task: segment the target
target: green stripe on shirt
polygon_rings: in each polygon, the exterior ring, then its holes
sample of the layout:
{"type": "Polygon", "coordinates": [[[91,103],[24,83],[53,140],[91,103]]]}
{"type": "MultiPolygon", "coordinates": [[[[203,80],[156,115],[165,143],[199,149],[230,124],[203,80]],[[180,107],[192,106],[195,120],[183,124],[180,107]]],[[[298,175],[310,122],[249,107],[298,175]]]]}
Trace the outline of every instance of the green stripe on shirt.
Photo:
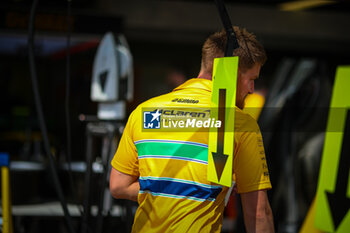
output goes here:
{"type": "Polygon", "coordinates": [[[154,156],[160,157],[165,156],[169,157],[169,156],[178,158],[180,157],[192,160],[192,159],[207,162],[208,156],[208,148],[202,146],[171,142],[172,143],[166,142],[144,142],[136,144],[136,146],[139,157],[154,156]]]}

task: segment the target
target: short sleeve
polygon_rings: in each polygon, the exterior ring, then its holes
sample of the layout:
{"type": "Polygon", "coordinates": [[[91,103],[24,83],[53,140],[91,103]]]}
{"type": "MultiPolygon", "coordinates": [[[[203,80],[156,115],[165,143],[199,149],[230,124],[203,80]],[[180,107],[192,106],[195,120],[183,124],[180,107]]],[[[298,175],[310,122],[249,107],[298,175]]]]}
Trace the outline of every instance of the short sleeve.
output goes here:
{"type": "Polygon", "coordinates": [[[139,176],[139,172],[138,157],[137,150],[133,140],[134,124],[133,120],[134,112],[130,115],[130,116],[126,125],[122,136],[120,141],[116,152],[113,158],[111,163],[113,167],[114,168],[119,171],[126,174],[130,175],[139,176]]]}
{"type": "Polygon", "coordinates": [[[262,137],[260,130],[255,120],[251,119],[248,124],[245,131],[237,133],[239,137],[238,143],[236,144],[237,148],[236,153],[234,159],[234,172],[237,188],[238,193],[242,193],[260,190],[265,189],[270,189],[271,185],[265,154],[262,137]]]}

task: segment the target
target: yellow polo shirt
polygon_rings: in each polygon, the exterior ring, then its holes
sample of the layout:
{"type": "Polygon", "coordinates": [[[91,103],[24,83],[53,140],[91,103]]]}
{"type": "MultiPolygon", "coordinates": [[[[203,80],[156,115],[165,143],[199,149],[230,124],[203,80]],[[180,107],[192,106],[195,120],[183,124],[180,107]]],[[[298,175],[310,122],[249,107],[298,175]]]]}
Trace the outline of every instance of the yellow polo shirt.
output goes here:
{"type": "MultiPolygon", "coordinates": [[[[161,116],[156,111],[150,112],[149,109],[159,110],[164,114],[172,115],[179,114],[178,109],[196,109],[201,113],[210,107],[212,81],[203,79],[191,79],[169,93],[149,100],[138,106],[130,115],[116,153],[112,161],[112,166],[117,170],[123,173],[139,177],[140,189],[138,197],[139,206],[136,212],[132,232],[221,232],[225,196],[229,188],[218,185],[207,180],[208,143],[208,131],[204,130],[174,131],[167,131],[162,128],[161,116]]],[[[262,139],[259,128],[255,120],[247,114],[236,107],[235,125],[233,179],[236,183],[238,192],[242,193],[271,188],[262,139]]],[[[190,111],[187,116],[196,117],[201,115],[190,111]]]]}

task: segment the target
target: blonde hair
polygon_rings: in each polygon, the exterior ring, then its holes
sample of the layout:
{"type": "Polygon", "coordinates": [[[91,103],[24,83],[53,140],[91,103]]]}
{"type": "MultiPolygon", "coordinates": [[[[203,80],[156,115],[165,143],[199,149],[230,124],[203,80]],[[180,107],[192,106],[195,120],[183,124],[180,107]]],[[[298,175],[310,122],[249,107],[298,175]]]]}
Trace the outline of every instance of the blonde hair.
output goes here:
{"type": "MultiPolygon", "coordinates": [[[[257,63],[262,66],[266,62],[267,58],[266,53],[263,47],[256,38],[256,36],[245,29],[246,28],[241,29],[235,25],[233,28],[236,35],[239,46],[239,48],[235,49],[233,53],[235,56],[239,56],[239,68],[244,71],[253,67],[257,63]]],[[[201,70],[207,72],[212,73],[214,58],[223,57],[226,47],[227,39],[226,32],[227,31],[223,30],[210,35],[205,42],[202,48],[202,55],[201,70]]]]}

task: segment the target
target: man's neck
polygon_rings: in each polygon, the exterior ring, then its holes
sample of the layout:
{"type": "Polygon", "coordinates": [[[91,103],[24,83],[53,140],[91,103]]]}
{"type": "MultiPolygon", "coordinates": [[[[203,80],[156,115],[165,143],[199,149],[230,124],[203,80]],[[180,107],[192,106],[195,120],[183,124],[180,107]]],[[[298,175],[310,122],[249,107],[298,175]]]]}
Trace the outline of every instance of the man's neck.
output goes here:
{"type": "Polygon", "coordinates": [[[208,80],[212,80],[212,75],[206,72],[200,72],[197,77],[198,78],[207,79],[208,80]]]}

